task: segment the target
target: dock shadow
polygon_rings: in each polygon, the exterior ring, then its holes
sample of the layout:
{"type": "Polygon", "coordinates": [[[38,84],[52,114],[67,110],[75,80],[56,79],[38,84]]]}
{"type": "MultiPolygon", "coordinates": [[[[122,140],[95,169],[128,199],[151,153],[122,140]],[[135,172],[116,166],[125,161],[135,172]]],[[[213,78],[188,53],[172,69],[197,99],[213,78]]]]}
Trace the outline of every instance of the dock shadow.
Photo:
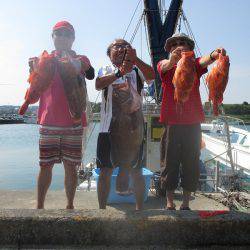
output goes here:
{"type": "MultiPolygon", "coordinates": [[[[156,213],[153,215],[157,215],[164,214],[164,211],[170,212],[170,211],[165,209],[166,199],[167,198],[163,197],[157,196],[151,193],[148,197],[146,201],[145,203],[144,201],[144,209],[141,211],[148,211],[152,210],[152,213],[156,213]]],[[[107,205],[107,206],[114,208],[117,210],[127,214],[131,214],[131,212],[139,213],[135,210],[135,203],[112,203],[107,205]]],[[[174,200],[178,203],[180,203],[182,201],[183,197],[182,193],[178,191],[174,195],[174,200]]],[[[195,195],[192,194],[190,200],[194,200],[195,199],[195,195]]],[[[177,209],[178,211],[178,206],[177,209]]]]}

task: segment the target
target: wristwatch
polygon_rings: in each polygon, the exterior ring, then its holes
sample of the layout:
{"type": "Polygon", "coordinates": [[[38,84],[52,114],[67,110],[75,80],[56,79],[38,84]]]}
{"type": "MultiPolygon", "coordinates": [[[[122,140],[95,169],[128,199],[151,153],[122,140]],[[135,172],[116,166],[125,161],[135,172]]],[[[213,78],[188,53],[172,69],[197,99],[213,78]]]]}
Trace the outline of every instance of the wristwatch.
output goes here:
{"type": "Polygon", "coordinates": [[[211,61],[215,61],[216,60],[212,55],[215,50],[213,50],[210,54],[209,56],[211,61]]]}
{"type": "Polygon", "coordinates": [[[117,67],[114,71],[115,76],[118,78],[122,77],[122,73],[121,72],[117,67]]]}

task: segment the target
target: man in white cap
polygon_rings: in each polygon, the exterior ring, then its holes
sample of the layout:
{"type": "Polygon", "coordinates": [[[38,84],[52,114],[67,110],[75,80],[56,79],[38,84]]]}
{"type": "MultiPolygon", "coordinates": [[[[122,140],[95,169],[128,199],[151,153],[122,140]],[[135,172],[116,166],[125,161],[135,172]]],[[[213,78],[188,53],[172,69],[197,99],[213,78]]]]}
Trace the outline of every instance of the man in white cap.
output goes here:
{"type": "Polygon", "coordinates": [[[163,92],[161,112],[160,121],[165,124],[166,128],[165,135],[167,137],[162,140],[165,144],[165,156],[161,178],[163,187],[166,189],[166,208],[170,210],[175,210],[175,205],[173,200],[174,192],[178,185],[179,180],[180,164],[182,168],[182,176],[181,185],[183,189],[183,201],[179,210],[190,210],[189,203],[191,193],[196,190],[199,178],[199,163],[201,136],[201,132],[200,123],[204,121],[204,115],[199,91],[200,81],[200,77],[207,72],[207,66],[211,64],[218,59],[220,52],[225,56],[226,52],[224,48],[218,48],[214,50],[208,55],[195,59],[196,72],[198,77],[195,81],[188,100],[183,103],[181,113],[176,107],[176,103],[174,99],[174,86],[172,81],[176,68],[177,63],[181,57],[181,52],[186,51],[192,51],[195,46],[194,41],[184,33],[176,34],[167,39],[164,47],[166,51],[170,53],[169,58],[160,61],[157,66],[158,71],[162,80],[163,92]]]}

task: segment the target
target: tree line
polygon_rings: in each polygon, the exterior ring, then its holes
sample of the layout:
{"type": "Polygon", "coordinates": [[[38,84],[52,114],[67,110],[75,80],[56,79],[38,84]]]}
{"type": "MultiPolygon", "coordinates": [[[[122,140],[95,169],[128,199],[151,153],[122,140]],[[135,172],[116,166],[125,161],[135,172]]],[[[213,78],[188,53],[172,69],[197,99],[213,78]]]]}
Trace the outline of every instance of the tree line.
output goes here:
{"type": "Polygon", "coordinates": [[[250,115],[250,104],[249,106],[248,102],[244,102],[241,104],[224,104],[223,106],[225,113],[225,114],[234,115],[250,115]]]}
{"type": "MultiPolygon", "coordinates": [[[[250,115],[250,103],[249,105],[246,101],[241,104],[224,104],[223,106],[225,113],[225,114],[232,115],[250,115]]],[[[99,113],[101,108],[101,103],[99,102],[97,103],[91,102],[92,112],[95,113],[99,113]]]]}
{"type": "Polygon", "coordinates": [[[99,113],[101,109],[101,103],[99,102],[97,103],[91,102],[92,112],[95,113],[99,113]]]}

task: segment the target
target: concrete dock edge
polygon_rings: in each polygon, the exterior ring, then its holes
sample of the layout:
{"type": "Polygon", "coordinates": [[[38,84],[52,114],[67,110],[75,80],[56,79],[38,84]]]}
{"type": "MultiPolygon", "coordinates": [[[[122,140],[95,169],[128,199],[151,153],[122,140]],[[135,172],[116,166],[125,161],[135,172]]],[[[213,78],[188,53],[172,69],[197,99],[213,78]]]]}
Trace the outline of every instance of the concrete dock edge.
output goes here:
{"type": "Polygon", "coordinates": [[[250,245],[250,214],[238,212],[232,212],[203,219],[199,215],[197,211],[178,211],[148,210],[140,212],[128,211],[126,212],[122,211],[114,212],[102,210],[77,210],[73,211],[61,210],[56,210],[6,209],[0,211],[0,245],[10,245],[14,246],[31,245],[72,245],[76,246],[99,245],[108,245],[112,246],[119,245],[125,246],[140,245],[170,245],[193,246],[215,245],[230,246],[245,246],[250,245]]]}

